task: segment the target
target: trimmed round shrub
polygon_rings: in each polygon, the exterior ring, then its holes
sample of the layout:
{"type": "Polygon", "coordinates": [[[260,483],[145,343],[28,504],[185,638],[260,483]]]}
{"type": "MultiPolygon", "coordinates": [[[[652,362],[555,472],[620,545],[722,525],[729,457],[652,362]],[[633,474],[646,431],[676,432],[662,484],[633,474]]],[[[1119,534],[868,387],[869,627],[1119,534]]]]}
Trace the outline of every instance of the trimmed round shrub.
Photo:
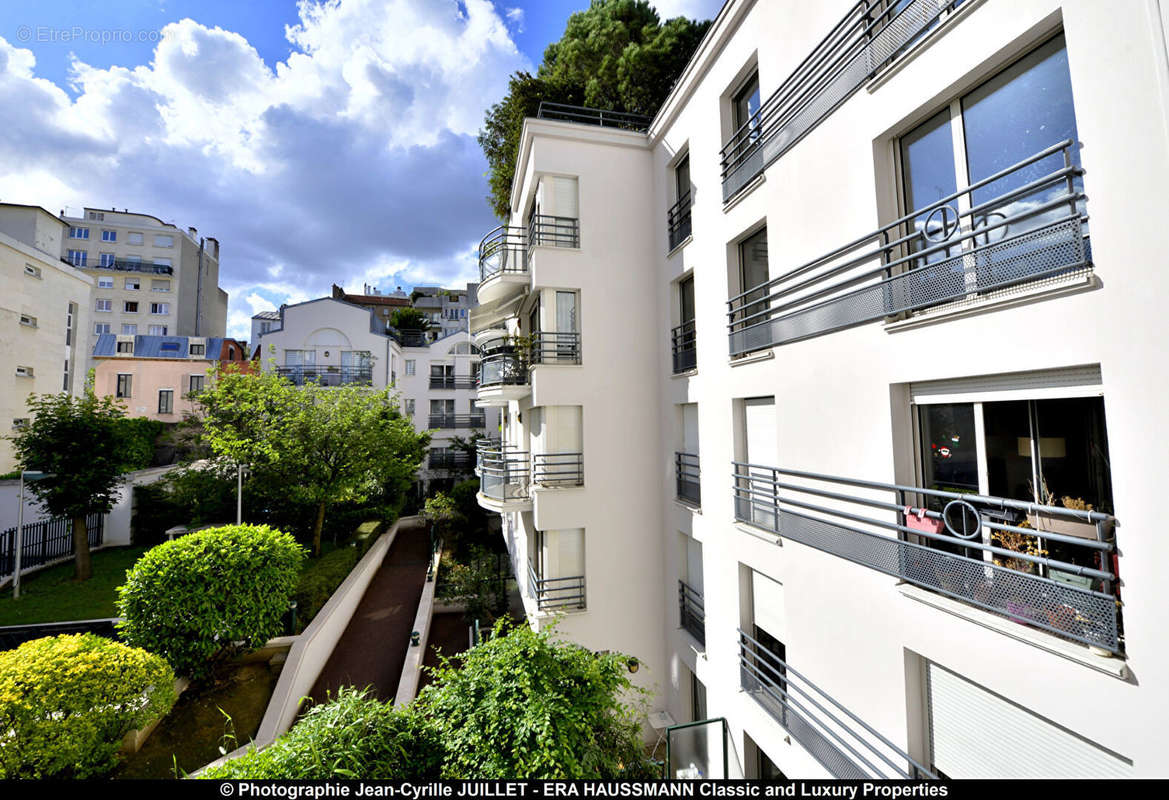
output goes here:
{"type": "Polygon", "coordinates": [[[162,657],[92,634],[75,634],[36,639],[0,654],[0,778],[88,777],[102,774],[113,767],[125,733],[142,728],[162,717],[175,701],[174,674],[162,657]]]}
{"type": "Polygon", "coordinates": [[[197,679],[206,677],[218,661],[259,647],[280,632],[306,551],[290,535],[263,525],[230,525],[190,534],[152,548],[128,571],[126,583],[119,588],[119,632],[124,641],[165,657],[177,673],[197,679]]]}
{"type": "Polygon", "coordinates": [[[240,757],[203,771],[198,777],[221,779],[289,779],[316,780],[334,778],[365,779],[436,779],[440,777],[444,755],[442,741],[434,725],[411,707],[397,709],[370,696],[366,690],[342,687],[335,698],[326,703],[312,707],[292,729],[263,750],[251,749],[240,757]]]}

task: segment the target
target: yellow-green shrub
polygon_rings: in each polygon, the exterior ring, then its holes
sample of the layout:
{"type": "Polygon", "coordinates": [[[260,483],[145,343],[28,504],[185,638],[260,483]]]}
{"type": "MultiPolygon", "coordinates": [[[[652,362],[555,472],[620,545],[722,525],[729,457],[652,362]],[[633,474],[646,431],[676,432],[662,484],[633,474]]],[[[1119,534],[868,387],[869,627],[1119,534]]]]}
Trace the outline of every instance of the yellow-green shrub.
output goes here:
{"type": "Polygon", "coordinates": [[[84,777],[100,775],[113,766],[124,735],[163,716],[174,702],[174,674],[162,657],[88,633],[48,637],[27,642],[13,650],[0,652],[0,778],[84,777]]]}

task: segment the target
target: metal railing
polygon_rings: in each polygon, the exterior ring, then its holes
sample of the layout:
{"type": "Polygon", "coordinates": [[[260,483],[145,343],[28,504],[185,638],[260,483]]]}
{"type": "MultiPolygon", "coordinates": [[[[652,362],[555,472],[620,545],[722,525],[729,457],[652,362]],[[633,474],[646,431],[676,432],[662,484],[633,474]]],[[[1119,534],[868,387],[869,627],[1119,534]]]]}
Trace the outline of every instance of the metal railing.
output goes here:
{"type": "Polygon", "coordinates": [[[1112,533],[1116,522],[1110,515],[1015,500],[885,483],[733,462],[735,519],[1052,634],[1115,653],[1122,653],[1120,605],[1117,592],[1117,551],[1112,533]],[[1081,563],[1048,557],[1044,546],[1055,543],[1081,563]],[[1070,532],[1055,532],[1053,519],[1070,532]]]}
{"type": "Polygon", "coordinates": [[[475,462],[471,454],[465,451],[453,449],[437,448],[428,451],[428,468],[432,470],[465,470],[470,468],[475,462]]]}
{"type": "Polygon", "coordinates": [[[537,118],[616,128],[644,133],[648,131],[651,121],[651,117],[630,113],[591,108],[541,101],[537,111],[537,118]]]}
{"type": "Polygon", "coordinates": [[[739,629],[741,686],[766,710],[823,766],[837,779],[901,779],[938,777],[796,670],[765,645],[739,629]]]}
{"type": "Polygon", "coordinates": [[[525,360],[516,352],[516,348],[509,346],[508,349],[496,350],[484,356],[481,360],[477,386],[481,389],[497,386],[512,385],[526,385],[528,381],[528,368],[525,360]]]}
{"type": "Polygon", "coordinates": [[[691,320],[673,328],[671,332],[672,358],[673,373],[677,374],[691,370],[696,368],[696,330],[695,321],[691,320]]]}
{"type": "Polygon", "coordinates": [[[439,376],[431,375],[429,382],[429,389],[454,390],[475,389],[479,384],[477,376],[459,376],[451,375],[439,376]]]}
{"type": "Polygon", "coordinates": [[[485,446],[481,445],[478,451],[478,465],[481,481],[481,491],[485,496],[498,501],[527,500],[530,480],[530,466],[529,453],[525,451],[518,451],[496,444],[485,446]]]}
{"type": "Polygon", "coordinates": [[[577,218],[546,215],[533,215],[527,228],[509,225],[501,225],[491,231],[481,240],[479,250],[480,282],[500,274],[523,274],[528,271],[531,247],[541,246],[580,248],[579,222],[577,218]]]}
{"type": "Polygon", "coordinates": [[[471,414],[429,414],[428,427],[434,429],[482,428],[486,425],[485,413],[473,413],[471,414]]]}
{"type": "Polygon", "coordinates": [[[556,364],[570,364],[577,365],[581,363],[581,338],[578,332],[560,332],[538,331],[531,336],[530,361],[531,365],[556,364]]]}
{"type": "Polygon", "coordinates": [[[914,211],[869,234],[728,299],[730,351],[733,356],[959,300],[1020,284],[1084,271],[1092,267],[1081,181],[1082,169],[1074,164],[1073,140],[1064,140],[953,194],[914,211]],[[986,199],[994,184],[1004,181],[1015,186],[986,199]]]}
{"type": "Polygon", "coordinates": [[[585,576],[576,576],[557,578],[541,578],[530,559],[528,563],[529,582],[539,610],[585,609],[585,576]]]}
{"type": "Polygon", "coordinates": [[[699,642],[705,646],[705,614],[702,594],[683,581],[679,579],[679,604],[680,626],[699,642]]]}
{"type": "Polygon", "coordinates": [[[766,167],[780,157],[829,116],[877,72],[892,62],[918,37],[963,0],[914,0],[899,8],[898,3],[881,0],[861,0],[833,27],[829,33],[761,105],[759,109],[734,132],[720,151],[724,202],[729,201],[766,167]]]}
{"type": "Polygon", "coordinates": [[[683,452],[675,452],[676,498],[697,506],[701,505],[699,455],[683,452]]]}
{"type": "Polygon", "coordinates": [[[372,385],[372,366],[307,366],[280,366],[276,368],[278,375],[289,380],[295,385],[316,384],[321,386],[364,385],[372,385]]]}
{"type": "Polygon", "coordinates": [[[532,217],[529,223],[528,234],[529,248],[539,246],[574,248],[580,248],[579,219],[571,217],[556,216],[539,214],[532,217]]]}
{"type": "Polygon", "coordinates": [[[145,273],[150,274],[171,275],[175,272],[172,266],[164,265],[158,265],[150,263],[116,260],[111,264],[86,264],[79,268],[86,269],[100,269],[116,271],[124,271],[145,273]]]}
{"type": "Polygon", "coordinates": [[[405,347],[427,347],[431,343],[428,334],[425,330],[411,329],[400,330],[387,324],[387,334],[401,345],[405,347]]]}
{"type": "Polygon", "coordinates": [[[583,453],[545,453],[533,454],[532,458],[533,468],[533,483],[543,486],[552,487],[579,486],[583,485],[583,453]]]}
{"type": "MultiPolygon", "coordinates": [[[[25,523],[21,541],[21,573],[27,569],[67,559],[75,554],[73,538],[72,519],[60,517],[25,523]]],[[[12,574],[15,568],[16,526],[0,531],[0,579],[12,574]]],[[[102,546],[104,539],[104,514],[94,513],[86,517],[89,548],[93,549],[102,546]]]]}
{"type": "Polygon", "coordinates": [[[691,193],[687,190],[668,211],[667,215],[668,233],[668,250],[672,251],[686,239],[692,233],[691,220],[691,193]]]}

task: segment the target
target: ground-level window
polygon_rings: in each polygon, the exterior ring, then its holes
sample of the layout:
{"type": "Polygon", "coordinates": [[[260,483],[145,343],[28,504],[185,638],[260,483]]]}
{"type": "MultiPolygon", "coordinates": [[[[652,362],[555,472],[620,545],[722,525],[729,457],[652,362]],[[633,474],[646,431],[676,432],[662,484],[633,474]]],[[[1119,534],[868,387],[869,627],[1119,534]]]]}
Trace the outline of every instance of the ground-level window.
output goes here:
{"type": "Polygon", "coordinates": [[[173,399],[174,391],[170,389],[159,390],[158,407],[158,414],[169,414],[173,413],[173,399]]]}

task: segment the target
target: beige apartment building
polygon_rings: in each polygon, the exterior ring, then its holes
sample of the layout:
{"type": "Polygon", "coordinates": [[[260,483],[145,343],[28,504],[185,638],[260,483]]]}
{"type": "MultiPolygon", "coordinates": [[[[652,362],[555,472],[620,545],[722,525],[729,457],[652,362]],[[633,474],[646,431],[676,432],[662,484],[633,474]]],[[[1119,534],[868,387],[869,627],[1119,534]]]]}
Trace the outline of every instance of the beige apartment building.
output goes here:
{"type": "Polygon", "coordinates": [[[95,284],[88,340],[90,353],[102,334],[165,336],[224,336],[226,328],[227,293],[219,288],[219,241],[213,237],[199,237],[196,228],[181,229],[152,215],[111,209],[85,208],[80,217],[60,215],[65,226],[60,256],[92,277],[95,284]]]}
{"type": "Polygon", "coordinates": [[[8,436],[28,418],[27,399],[31,393],[81,392],[85,379],[85,339],[79,334],[88,328],[94,279],[61,261],[58,255],[66,232],[64,223],[42,207],[0,203],[0,380],[0,474],[12,471],[16,466],[8,436]]]}

